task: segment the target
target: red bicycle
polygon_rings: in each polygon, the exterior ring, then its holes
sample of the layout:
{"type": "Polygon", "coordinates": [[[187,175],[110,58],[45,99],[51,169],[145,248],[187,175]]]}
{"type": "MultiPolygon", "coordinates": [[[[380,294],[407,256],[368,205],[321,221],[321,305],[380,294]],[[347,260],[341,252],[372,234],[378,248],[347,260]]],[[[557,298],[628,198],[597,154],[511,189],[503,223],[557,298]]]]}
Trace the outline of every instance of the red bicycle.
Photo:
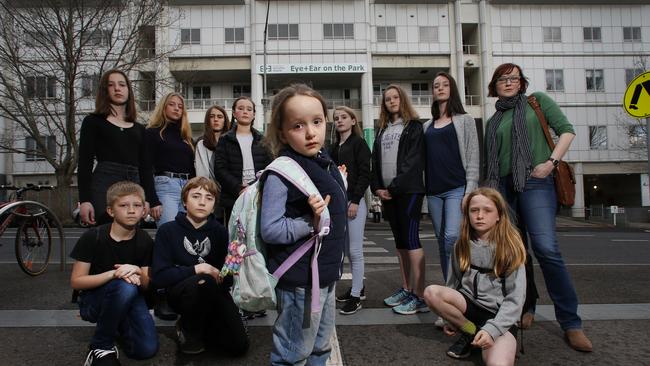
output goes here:
{"type": "Polygon", "coordinates": [[[49,208],[43,204],[35,201],[24,200],[24,192],[31,191],[51,190],[55,187],[44,185],[33,185],[29,184],[24,187],[6,186],[0,184],[0,190],[12,190],[16,192],[8,202],[0,204],[0,237],[4,234],[7,228],[11,226],[16,226],[15,251],[16,259],[21,269],[28,275],[35,276],[42,274],[46,269],[50,260],[53,239],[52,232],[53,227],[58,231],[58,238],[63,249],[63,230],[59,220],[49,208]]]}

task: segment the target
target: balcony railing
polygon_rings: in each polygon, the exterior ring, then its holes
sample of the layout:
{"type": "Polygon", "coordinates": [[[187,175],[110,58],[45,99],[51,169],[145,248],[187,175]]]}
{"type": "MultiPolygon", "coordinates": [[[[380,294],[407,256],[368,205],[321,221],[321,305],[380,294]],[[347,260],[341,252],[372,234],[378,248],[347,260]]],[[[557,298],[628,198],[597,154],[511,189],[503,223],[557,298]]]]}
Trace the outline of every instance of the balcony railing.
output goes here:
{"type": "MultiPolygon", "coordinates": [[[[417,95],[415,96],[411,96],[410,98],[413,105],[424,106],[430,106],[432,103],[432,96],[428,95],[417,95]]],[[[378,95],[374,95],[376,96],[373,96],[373,104],[376,106],[380,106],[382,101],[382,96],[378,95]]]]}
{"type": "Polygon", "coordinates": [[[155,109],[156,101],[154,100],[139,100],[138,103],[141,111],[152,111],[155,109]]]}
{"type": "Polygon", "coordinates": [[[332,109],[336,107],[342,106],[346,106],[353,109],[361,109],[361,100],[359,99],[326,99],[327,105],[328,108],[332,109]]]}
{"type": "Polygon", "coordinates": [[[465,105],[472,106],[480,105],[480,95],[466,95],[465,98],[465,105]]]}
{"type": "Polygon", "coordinates": [[[463,48],[463,54],[477,54],[479,53],[479,49],[478,45],[470,44],[465,44],[461,47],[463,48]]]}

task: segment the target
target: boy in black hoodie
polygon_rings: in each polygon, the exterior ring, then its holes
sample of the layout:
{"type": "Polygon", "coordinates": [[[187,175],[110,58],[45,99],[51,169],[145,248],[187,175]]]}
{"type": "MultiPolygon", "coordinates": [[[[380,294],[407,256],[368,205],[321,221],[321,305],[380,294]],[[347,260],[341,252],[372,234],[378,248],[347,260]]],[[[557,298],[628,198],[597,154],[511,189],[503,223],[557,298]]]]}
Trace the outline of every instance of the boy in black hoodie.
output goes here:
{"type": "Polygon", "coordinates": [[[226,279],[221,278],[219,268],[223,266],[227,251],[228,239],[226,229],[213,217],[212,213],[218,194],[217,185],[211,180],[204,177],[195,177],[186,184],[181,193],[182,201],[188,213],[179,212],[174,221],[164,224],[158,229],[155,241],[152,268],[152,276],[158,286],[166,288],[170,306],[181,316],[176,325],[176,329],[180,351],[187,354],[197,354],[204,351],[206,343],[236,356],[242,355],[247,351],[249,344],[248,337],[237,308],[228,291],[232,281],[230,277],[226,279]]]}

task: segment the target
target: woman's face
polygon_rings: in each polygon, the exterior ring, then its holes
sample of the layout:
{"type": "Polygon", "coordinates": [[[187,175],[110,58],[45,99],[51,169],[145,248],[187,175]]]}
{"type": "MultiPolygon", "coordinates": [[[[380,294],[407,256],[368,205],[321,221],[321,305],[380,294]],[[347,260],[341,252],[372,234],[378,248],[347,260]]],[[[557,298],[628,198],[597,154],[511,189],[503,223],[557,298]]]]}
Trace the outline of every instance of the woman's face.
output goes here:
{"type": "Polygon", "coordinates": [[[350,131],[355,124],[356,124],[356,120],[352,118],[348,113],[342,110],[335,110],[334,115],[334,120],[337,132],[344,133],[350,131]]]}
{"type": "Polygon", "coordinates": [[[127,82],[124,76],[119,73],[115,72],[110,74],[108,80],[108,93],[111,103],[115,105],[121,105],[125,104],[128,100],[129,96],[129,91],[127,82]]]}
{"type": "Polygon", "coordinates": [[[184,107],[182,99],[177,96],[173,96],[167,100],[167,104],[165,107],[165,115],[169,121],[180,121],[182,117],[183,109],[184,107]]]}
{"type": "Polygon", "coordinates": [[[217,133],[218,132],[222,132],[224,128],[225,122],[225,117],[223,113],[219,109],[215,108],[214,108],[210,111],[209,118],[209,124],[213,132],[217,133]]]}
{"type": "Polygon", "coordinates": [[[516,66],[513,70],[508,73],[502,74],[497,80],[495,87],[498,98],[507,98],[512,97],[518,94],[521,87],[520,84],[521,74],[518,68],[516,66]]]}
{"type": "Polygon", "coordinates": [[[442,102],[448,102],[450,95],[450,81],[444,76],[440,75],[435,78],[433,82],[433,96],[435,101],[442,102]]]}
{"type": "Polygon", "coordinates": [[[240,99],[236,104],[233,113],[236,119],[238,124],[244,126],[250,126],[255,117],[254,107],[252,101],[245,99],[240,99]]]}
{"type": "Polygon", "coordinates": [[[390,88],[385,92],[384,97],[384,103],[388,112],[392,115],[400,113],[400,104],[401,100],[398,91],[394,88],[390,88]]]}

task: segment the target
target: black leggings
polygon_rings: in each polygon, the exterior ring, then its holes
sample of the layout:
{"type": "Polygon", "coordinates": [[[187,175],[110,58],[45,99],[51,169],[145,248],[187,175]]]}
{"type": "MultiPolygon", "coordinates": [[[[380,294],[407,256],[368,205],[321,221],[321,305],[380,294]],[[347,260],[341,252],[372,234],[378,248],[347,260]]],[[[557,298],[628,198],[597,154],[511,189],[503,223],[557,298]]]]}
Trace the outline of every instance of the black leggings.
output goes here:
{"type": "Polygon", "coordinates": [[[243,355],[248,350],[249,344],[248,337],[237,307],[234,303],[227,289],[218,284],[212,276],[203,274],[190,277],[167,289],[169,305],[181,316],[181,323],[183,330],[194,333],[203,334],[206,345],[222,350],[234,356],[243,355]]]}
{"type": "Polygon", "coordinates": [[[112,219],[106,211],[106,207],[107,199],[106,194],[108,189],[111,185],[120,181],[131,181],[139,184],[140,180],[138,168],[130,165],[106,161],[102,161],[97,164],[93,172],[92,179],[92,202],[95,213],[95,219],[97,225],[112,222],[112,219]]]}

